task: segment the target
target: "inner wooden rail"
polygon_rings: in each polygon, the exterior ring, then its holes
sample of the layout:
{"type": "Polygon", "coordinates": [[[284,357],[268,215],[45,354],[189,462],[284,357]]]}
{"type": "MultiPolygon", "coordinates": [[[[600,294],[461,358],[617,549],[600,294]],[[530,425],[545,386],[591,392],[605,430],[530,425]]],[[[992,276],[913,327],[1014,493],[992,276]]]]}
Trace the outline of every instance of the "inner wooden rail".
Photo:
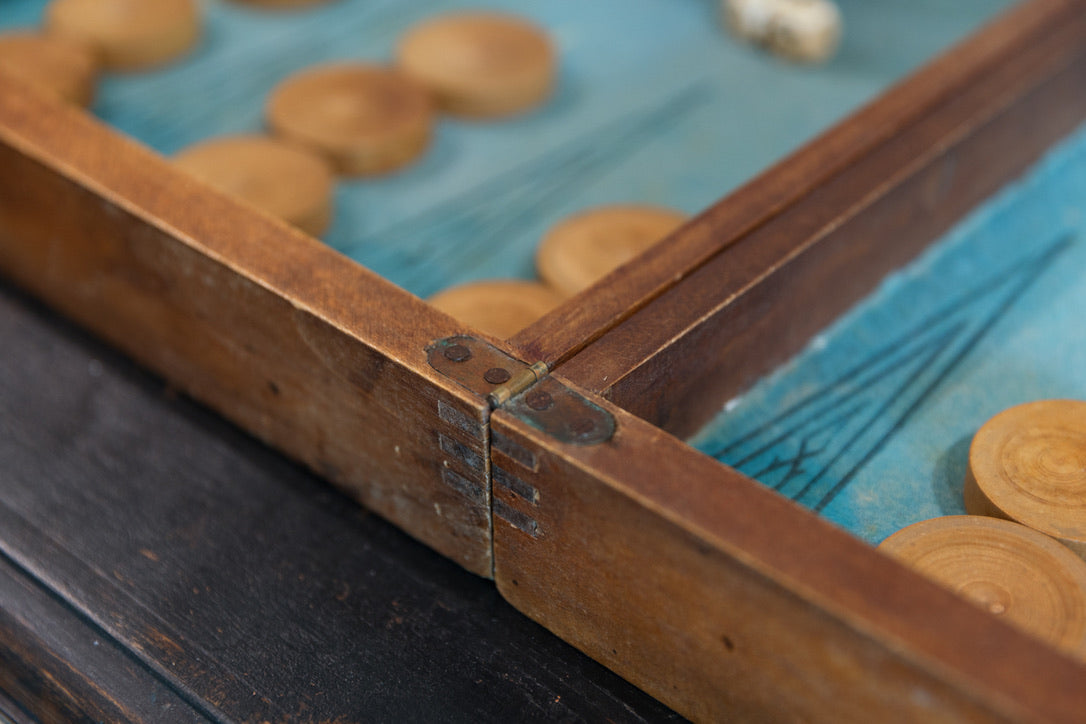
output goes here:
{"type": "Polygon", "coordinates": [[[1083,69],[1086,58],[1086,4],[1075,0],[1036,0],[1020,4],[852,116],[715,205],[645,253],[509,340],[521,359],[544,362],[590,390],[679,435],[691,434],[726,400],[798,350],[807,339],[869,291],[888,272],[906,262],[969,209],[1018,174],[1086,116],[1083,69]]]}

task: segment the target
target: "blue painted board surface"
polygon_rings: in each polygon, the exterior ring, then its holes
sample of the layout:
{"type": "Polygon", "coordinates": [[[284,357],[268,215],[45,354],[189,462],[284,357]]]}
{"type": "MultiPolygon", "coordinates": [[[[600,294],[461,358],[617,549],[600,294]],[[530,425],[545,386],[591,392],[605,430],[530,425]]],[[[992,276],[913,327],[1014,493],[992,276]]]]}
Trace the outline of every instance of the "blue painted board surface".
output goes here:
{"type": "Polygon", "coordinates": [[[987,419],[1013,405],[1040,399],[1063,398],[1086,399],[1086,130],[1085,126],[1029,172],[963,220],[919,260],[888,278],[877,291],[813,340],[805,351],[730,404],[691,441],[695,446],[822,514],[865,540],[875,544],[902,527],[927,518],[965,512],[961,492],[972,436],[987,419]]]}
{"type": "MultiPolygon", "coordinates": [[[[490,277],[533,277],[533,250],[546,229],[569,214],[602,203],[647,202],[697,212],[805,142],[1007,6],[1012,0],[840,0],[847,28],[840,53],[825,67],[792,66],[734,41],[720,28],[717,0],[413,0],[342,0],[297,11],[270,12],[218,0],[203,0],[207,27],[200,47],[184,61],[157,71],[105,77],[94,111],[112,125],[166,155],[213,135],[260,131],[264,97],[284,77],[309,65],[342,59],[389,60],[398,35],[420,19],[459,8],[495,8],[532,18],[552,33],[562,61],[557,95],[543,110],[515,120],[491,123],[440,122],[432,148],[419,163],[391,177],[338,184],[336,220],[324,239],[330,245],[421,297],[455,283],[490,277]]],[[[0,29],[38,25],[46,0],[0,0],[0,29]]]]}

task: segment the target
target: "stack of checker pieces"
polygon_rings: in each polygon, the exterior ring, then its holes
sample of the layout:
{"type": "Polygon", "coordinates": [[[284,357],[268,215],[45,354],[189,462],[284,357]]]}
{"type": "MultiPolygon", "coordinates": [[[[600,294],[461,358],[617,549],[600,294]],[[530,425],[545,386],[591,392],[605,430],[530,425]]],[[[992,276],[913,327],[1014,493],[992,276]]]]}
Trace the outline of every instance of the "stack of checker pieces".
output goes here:
{"type": "Polygon", "coordinates": [[[1086,400],[1047,400],[1022,404],[998,414],[982,426],[973,439],[963,491],[967,515],[931,519],[908,526],[883,541],[879,548],[981,606],[1079,658],[1086,658],[1086,400]]]}

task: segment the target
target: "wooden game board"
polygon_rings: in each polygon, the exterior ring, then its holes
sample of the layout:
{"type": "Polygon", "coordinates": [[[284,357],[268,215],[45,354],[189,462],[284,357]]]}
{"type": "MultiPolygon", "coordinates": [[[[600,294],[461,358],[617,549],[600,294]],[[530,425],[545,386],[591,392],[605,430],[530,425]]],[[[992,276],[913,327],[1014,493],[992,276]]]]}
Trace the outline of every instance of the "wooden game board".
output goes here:
{"type": "MultiPolygon", "coordinates": [[[[761,716],[843,719],[1074,719],[1083,711],[1082,665],[987,616],[889,560],[860,541],[672,437],[693,433],[727,401],[761,377],[979,202],[1026,168],[1086,115],[1086,11],[1074,0],[1031,0],[1008,14],[705,211],[677,233],[508,341],[486,340],[326,246],[214,193],[80,112],[62,108],[0,77],[0,264],[6,275],[269,443],[304,462],[419,539],[480,575],[493,575],[499,590],[516,607],[677,710],[696,719],[761,716]],[[499,388],[480,379],[496,365],[511,371],[514,381],[499,388]]],[[[397,280],[390,270],[411,267],[393,254],[385,269],[379,253],[371,265],[417,293],[430,292],[429,272],[397,280]]],[[[560,189],[592,170],[557,166],[548,177],[560,189]]],[[[636,135],[608,152],[609,131],[583,147],[617,154],[642,144],[636,135]]],[[[544,219],[517,213],[495,226],[518,231],[544,219]]],[[[698,94],[658,101],[658,108],[681,115],[698,94]]],[[[789,149],[786,143],[755,164],[759,168],[789,149]]],[[[420,230],[446,223],[438,216],[417,223],[420,230]]]]}

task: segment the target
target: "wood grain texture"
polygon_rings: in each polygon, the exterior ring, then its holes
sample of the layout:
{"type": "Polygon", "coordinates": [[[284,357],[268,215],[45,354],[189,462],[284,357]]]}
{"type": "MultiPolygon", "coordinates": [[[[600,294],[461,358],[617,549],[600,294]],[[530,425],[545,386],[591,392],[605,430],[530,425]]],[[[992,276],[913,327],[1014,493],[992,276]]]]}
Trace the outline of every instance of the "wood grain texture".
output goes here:
{"type": "Polygon", "coordinates": [[[1051,33],[1072,15],[1082,13],[1082,0],[1032,0],[1022,3],[797,151],[693,219],[682,228],[509,341],[523,359],[543,361],[554,368],[682,280],[714,257],[822,188],[828,182],[940,106],[948,103],[996,68],[1016,62],[1017,57],[1031,47],[1045,46],[1051,33]]]}
{"type": "MultiPolygon", "coordinates": [[[[287,451],[432,547],[485,576],[491,571],[490,425],[493,421],[499,587],[508,600],[622,674],[695,717],[867,719],[874,710],[899,718],[1075,720],[1086,704],[1079,692],[1084,669],[1021,634],[988,620],[845,535],[618,408],[619,436],[599,447],[565,448],[499,412],[492,420],[483,400],[428,368],[424,350],[432,340],[468,330],[309,238],[212,192],[84,116],[0,77],[0,271],[271,444],[287,451]]],[[[791,351],[851,301],[1083,117],[1083,4],[1077,0],[1033,0],[875,103],[513,340],[521,359],[561,365],[562,376],[672,430],[689,429],[734,392],[791,351]],[[899,230],[899,243],[878,243],[899,230]]],[[[232,659],[264,619],[244,614],[232,640],[205,620],[188,630],[189,602],[207,594],[220,614],[269,594],[278,620],[293,621],[309,599],[279,605],[275,587],[257,586],[237,600],[214,594],[238,577],[192,563],[213,585],[177,576],[166,600],[130,601],[125,575],[155,576],[128,550],[121,566],[92,569],[50,548],[13,515],[0,527],[56,556],[26,569],[67,601],[92,599],[123,617],[109,622],[119,642],[186,682],[197,681],[212,708],[240,706],[257,651],[286,663],[263,684],[269,700],[293,679],[297,663],[317,648],[304,625],[232,659]],[[222,655],[203,668],[176,647],[198,640],[222,655]],[[130,621],[149,623],[146,609],[175,623],[122,629],[130,621]]],[[[317,515],[303,534],[338,542],[301,573],[318,579],[317,595],[358,573],[334,552],[352,549],[317,515]]],[[[242,570],[263,577],[280,572],[262,554],[267,539],[245,535],[226,517],[215,518],[216,550],[251,554],[242,570]]],[[[244,495],[229,500],[268,524],[265,536],[307,497],[244,495]]],[[[208,493],[239,492],[227,465],[208,493]]],[[[329,623],[323,643],[350,641],[353,630],[329,623]]],[[[94,527],[75,544],[90,550],[103,541],[94,527]]],[[[152,506],[171,503],[169,495],[140,489],[152,506]]],[[[112,507],[96,499],[75,518],[112,507]]],[[[25,676],[10,685],[24,692],[35,683],[25,676]]]]}
{"type": "Polygon", "coordinates": [[[426,364],[425,347],[431,341],[458,331],[459,324],[305,235],[210,190],[146,150],[123,139],[80,112],[65,108],[0,76],[0,269],[9,277],[264,440],[298,458],[413,535],[482,576],[491,574],[487,462],[487,407],[483,401],[435,372],[426,364]],[[442,452],[441,439],[454,440],[472,455],[457,458],[442,452]],[[447,482],[449,471],[466,483],[454,487],[447,482]]]}
{"type": "Polygon", "coordinates": [[[611,442],[592,447],[562,446],[500,409],[493,415],[495,475],[520,480],[518,487],[495,485],[496,581],[502,594],[518,608],[685,715],[701,721],[1079,721],[1086,705],[1085,667],[997,620],[904,568],[821,519],[610,404],[619,428],[611,442]],[[511,449],[527,451],[534,470],[502,452],[511,449]],[[535,526],[516,525],[528,518],[535,526]]]}
{"type": "Polygon", "coordinates": [[[247,722],[338,722],[679,721],[679,717],[516,612],[484,581],[421,545],[334,489],[28,298],[0,282],[0,514],[0,691],[0,718],[12,711],[14,722],[42,721],[247,722]]]}
{"type": "Polygon", "coordinates": [[[115,722],[158,721],[214,721],[207,709],[166,685],[150,671],[136,664],[127,651],[52,596],[32,578],[5,560],[0,561],[0,688],[20,704],[19,708],[43,721],[74,721],[82,718],[115,722]]]}
{"type": "Polygon", "coordinates": [[[1049,537],[1017,523],[983,515],[950,515],[919,521],[903,528],[881,542],[878,549],[944,586],[983,609],[1031,633],[1073,656],[1086,661],[1086,564],[1066,547],[1049,537]]]}
{"type": "Polygon", "coordinates": [[[970,448],[963,493],[966,510],[971,514],[1003,518],[1023,524],[1057,541],[1080,557],[1086,560],[1086,400],[1038,400],[1007,409],[987,421],[974,435],[970,448]]]}
{"type": "Polygon", "coordinates": [[[560,368],[564,375],[679,436],[690,434],[732,397],[801,348],[807,340],[875,286],[885,274],[910,260],[965,212],[1029,166],[1051,144],[1071,131],[1086,115],[1086,5],[1079,4],[1051,17],[1053,24],[1031,35],[1028,47],[1018,49],[901,130],[757,228],[731,241],[726,248],[674,287],[612,329],[560,368]]]}

